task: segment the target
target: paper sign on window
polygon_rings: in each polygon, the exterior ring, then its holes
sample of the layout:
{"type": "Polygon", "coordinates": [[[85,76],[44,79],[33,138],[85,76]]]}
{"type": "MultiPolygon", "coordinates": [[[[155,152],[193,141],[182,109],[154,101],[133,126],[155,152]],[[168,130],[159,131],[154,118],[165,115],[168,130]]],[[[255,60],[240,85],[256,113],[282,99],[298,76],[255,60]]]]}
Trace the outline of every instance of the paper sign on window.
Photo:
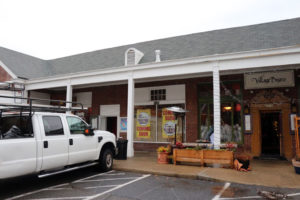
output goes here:
{"type": "Polygon", "coordinates": [[[151,109],[138,109],[137,111],[136,136],[138,138],[150,138],[151,129],[150,125],[151,117],[151,109]]]}
{"type": "Polygon", "coordinates": [[[176,125],[175,117],[172,111],[170,111],[165,108],[162,111],[162,132],[163,138],[167,138],[174,137],[175,133],[175,123],[176,125]]]}

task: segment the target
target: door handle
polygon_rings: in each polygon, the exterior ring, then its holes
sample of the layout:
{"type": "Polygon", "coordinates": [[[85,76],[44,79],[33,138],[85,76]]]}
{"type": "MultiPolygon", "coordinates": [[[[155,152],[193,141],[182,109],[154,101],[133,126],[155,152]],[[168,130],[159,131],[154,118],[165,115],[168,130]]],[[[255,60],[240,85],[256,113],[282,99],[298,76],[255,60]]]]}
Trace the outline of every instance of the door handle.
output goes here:
{"type": "Polygon", "coordinates": [[[69,139],[69,145],[73,145],[73,139],[69,139]]]}
{"type": "Polygon", "coordinates": [[[104,137],[100,136],[98,138],[98,142],[99,144],[102,140],[103,138],[104,137]]]}
{"type": "Polygon", "coordinates": [[[44,142],[43,145],[44,143],[44,148],[48,148],[48,141],[44,141],[44,142]]]}

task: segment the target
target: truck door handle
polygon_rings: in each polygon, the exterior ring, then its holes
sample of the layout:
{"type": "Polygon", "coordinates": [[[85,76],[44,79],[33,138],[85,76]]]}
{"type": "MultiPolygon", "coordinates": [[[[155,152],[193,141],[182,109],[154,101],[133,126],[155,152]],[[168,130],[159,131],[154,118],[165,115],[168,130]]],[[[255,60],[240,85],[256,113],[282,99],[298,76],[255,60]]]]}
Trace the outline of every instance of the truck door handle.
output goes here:
{"type": "Polygon", "coordinates": [[[69,145],[73,145],[73,139],[69,139],[69,145]]]}
{"type": "Polygon", "coordinates": [[[48,141],[44,141],[44,148],[48,148],[48,141]]]}
{"type": "Polygon", "coordinates": [[[98,138],[98,142],[99,144],[102,140],[103,138],[104,137],[100,136],[98,138]]]}

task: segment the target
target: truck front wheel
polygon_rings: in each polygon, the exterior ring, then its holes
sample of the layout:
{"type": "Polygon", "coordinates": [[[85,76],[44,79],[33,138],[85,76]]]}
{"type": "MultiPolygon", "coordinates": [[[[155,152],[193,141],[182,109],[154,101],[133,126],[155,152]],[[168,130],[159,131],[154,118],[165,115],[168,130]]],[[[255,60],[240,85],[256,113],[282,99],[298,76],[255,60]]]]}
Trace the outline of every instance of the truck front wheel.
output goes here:
{"type": "Polygon", "coordinates": [[[108,171],[112,170],[113,162],[113,153],[111,149],[105,149],[101,155],[99,161],[99,163],[101,171],[107,172],[108,171]]]}

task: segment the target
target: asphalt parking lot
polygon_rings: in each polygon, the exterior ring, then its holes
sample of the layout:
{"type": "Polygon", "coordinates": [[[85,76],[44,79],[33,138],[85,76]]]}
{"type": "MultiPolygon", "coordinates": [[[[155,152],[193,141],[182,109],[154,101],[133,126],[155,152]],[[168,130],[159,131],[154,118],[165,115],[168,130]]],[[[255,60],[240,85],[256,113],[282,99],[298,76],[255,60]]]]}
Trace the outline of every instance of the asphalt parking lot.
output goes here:
{"type": "Polygon", "coordinates": [[[102,196],[115,190],[119,189],[135,182],[141,180],[150,176],[150,175],[135,174],[129,173],[111,171],[106,173],[97,174],[80,179],[71,182],[60,184],[53,186],[47,187],[33,191],[28,192],[15,196],[6,198],[10,200],[17,199],[44,199],[83,199],[88,200],[97,199],[102,196]]]}
{"type": "MultiPolygon", "coordinates": [[[[258,191],[268,191],[286,195],[288,199],[300,199],[300,189],[272,188],[249,185],[244,185],[232,183],[214,182],[208,181],[179,178],[136,173],[117,171],[112,171],[105,173],[99,173],[91,168],[74,172],[41,179],[32,176],[23,178],[18,178],[10,180],[4,184],[0,191],[0,199],[6,199],[11,200],[15,199],[48,200],[67,200],[71,199],[86,200],[98,199],[105,200],[136,200],[140,199],[151,200],[165,200],[184,199],[191,200],[195,199],[224,200],[251,199],[264,199],[258,195],[258,191]]],[[[285,198],[276,198],[280,200],[285,198]]]]}

